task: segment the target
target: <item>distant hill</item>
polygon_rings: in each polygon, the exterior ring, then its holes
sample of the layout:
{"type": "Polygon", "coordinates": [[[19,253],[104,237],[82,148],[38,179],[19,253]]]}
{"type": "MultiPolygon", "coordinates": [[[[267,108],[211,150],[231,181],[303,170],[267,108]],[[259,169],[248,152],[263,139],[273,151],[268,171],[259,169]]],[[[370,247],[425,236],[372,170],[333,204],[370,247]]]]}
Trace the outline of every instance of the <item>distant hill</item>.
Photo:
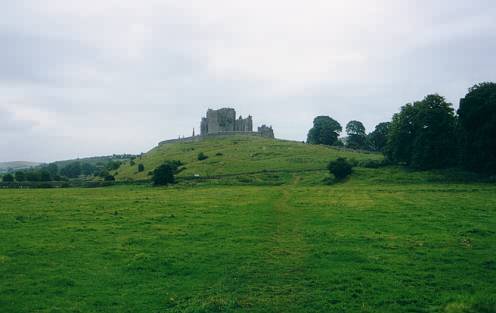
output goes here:
{"type": "Polygon", "coordinates": [[[40,165],[41,163],[36,162],[18,161],[13,161],[11,162],[0,162],[0,173],[4,173],[33,167],[40,165]]]}
{"type": "Polygon", "coordinates": [[[128,154],[114,154],[114,155],[90,157],[73,159],[57,161],[53,162],[53,163],[57,164],[58,167],[61,168],[72,162],[78,161],[82,163],[87,163],[92,165],[96,165],[100,163],[105,164],[110,161],[126,161],[136,157],[136,155],[128,154]]]}
{"type": "Polygon", "coordinates": [[[225,136],[207,137],[197,141],[179,142],[160,145],[141,156],[136,157],[132,162],[126,162],[116,171],[115,176],[117,180],[139,180],[151,178],[148,173],[167,160],[180,160],[184,165],[184,170],[179,173],[178,177],[230,175],[259,172],[284,171],[300,171],[325,170],[329,161],[338,157],[344,157],[357,160],[383,160],[383,155],[376,153],[367,153],[318,145],[312,145],[299,142],[265,138],[257,136],[229,135],[225,136]],[[201,151],[209,157],[205,160],[200,161],[197,157],[201,151]],[[143,164],[144,171],[138,172],[138,164],[143,164]]]}

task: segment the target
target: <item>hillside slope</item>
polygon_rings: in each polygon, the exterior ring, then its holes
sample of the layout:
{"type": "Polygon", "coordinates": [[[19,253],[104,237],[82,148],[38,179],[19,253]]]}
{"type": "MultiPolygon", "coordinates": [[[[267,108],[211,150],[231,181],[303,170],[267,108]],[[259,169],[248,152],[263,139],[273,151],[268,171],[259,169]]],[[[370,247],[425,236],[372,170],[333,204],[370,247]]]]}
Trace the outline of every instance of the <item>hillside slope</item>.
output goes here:
{"type": "Polygon", "coordinates": [[[374,153],[367,153],[343,150],[335,148],[315,145],[310,145],[298,142],[281,140],[250,136],[241,136],[237,135],[207,138],[194,142],[185,142],[159,145],[142,156],[135,159],[133,165],[129,162],[121,166],[115,175],[117,180],[135,180],[146,179],[150,177],[148,173],[167,160],[180,160],[186,168],[177,176],[184,177],[197,175],[202,176],[227,175],[258,172],[259,171],[299,171],[324,169],[329,161],[338,157],[344,157],[357,160],[382,159],[382,155],[374,153]],[[201,162],[196,158],[201,151],[209,157],[201,162]],[[138,164],[143,164],[145,169],[143,172],[138,172],[138,164]]]}
{"type": "Polygon", "coordinates": [[[9,170],[13,171],[37,166],[41,163],[36,162],[18,161],[13,161],[11,162],[0,162],[0,173],[4,172],[8,172],[9,170]]]}

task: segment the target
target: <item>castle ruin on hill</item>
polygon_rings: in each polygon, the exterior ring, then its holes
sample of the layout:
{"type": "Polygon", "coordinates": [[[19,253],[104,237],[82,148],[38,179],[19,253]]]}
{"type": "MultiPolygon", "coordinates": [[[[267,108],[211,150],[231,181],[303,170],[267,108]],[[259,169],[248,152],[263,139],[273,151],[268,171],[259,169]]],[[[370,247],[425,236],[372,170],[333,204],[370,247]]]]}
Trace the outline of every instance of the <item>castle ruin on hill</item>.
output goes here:
{"type": "Polygon", "coordinates": [[[259,136],[269,138],[274,138],[274,132],[271,126],[263,125],[257,128],[257,132],[253,130],[253,119],[250,115],[246,118],[240,116],[236,119],[236,111],[232,108],[223,108],[216,110],[208,109],[205,117],[201,118],[200,129],[200,135],[195,135],[194,129],[192,137],[180,137],[177,139],[168,140],[160,142],[159,144],[173,143],[176,142],[200,140],[202,138],[207,136],[224,135],[233,135],[238,134],[259,136]]]}
{"type": "Polygon", "coordinates": [[[201,119],[201,136],[206,136],[214,134],[234,134],[239,133],[250,134],[256,134],[265,137],[274,138],[274,133],[272,128],[265,125],[259,126],[257,132],[253,132],[253,121],[250,115],[246,118],[240,116],[236,119],[236,111],[232,108],[221,108],[223,109],[216,110],[208,109],[206,116],[201,119]]]}

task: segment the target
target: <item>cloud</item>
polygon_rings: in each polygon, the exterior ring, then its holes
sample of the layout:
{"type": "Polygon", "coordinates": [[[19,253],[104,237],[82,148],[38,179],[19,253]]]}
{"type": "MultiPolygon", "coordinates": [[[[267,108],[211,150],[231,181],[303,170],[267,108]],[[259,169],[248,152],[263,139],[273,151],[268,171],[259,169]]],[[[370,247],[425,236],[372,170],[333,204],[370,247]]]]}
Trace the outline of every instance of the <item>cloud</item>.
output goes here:
{"type": "Polygon", "coordinates": [[[199,1],[63,0],[20,0],[3,3],[0,15],[0,104],[4,137],[7,132],[18,148],[18,154],[1,155],[2,160],[21,159],[28,152],[31,160],[45,161],[88,155],[146,151],[161,140],[190,134],[208,107],[234,106],[241,115],[253,114],[256,124],[273,124],[277,137],[303,140],[314,116],[322,114],[331,115],[344,124],[351,119],[362,120],[369,130],[377,123],[388,119],[405,103],[423,98],[428,93],[439,92],[456,105],[469,86],[481,81],[494,80],[495,19],[496,9],[491,1],[395,1],[391,0],[351,1],[229,1],[225,0],[199,1]]]}

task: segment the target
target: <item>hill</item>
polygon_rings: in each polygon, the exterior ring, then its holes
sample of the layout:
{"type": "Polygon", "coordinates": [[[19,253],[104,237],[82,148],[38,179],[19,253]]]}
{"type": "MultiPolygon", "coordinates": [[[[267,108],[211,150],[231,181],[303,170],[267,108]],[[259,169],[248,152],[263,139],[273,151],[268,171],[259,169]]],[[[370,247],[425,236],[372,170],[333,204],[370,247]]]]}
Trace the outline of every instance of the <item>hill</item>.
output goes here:
{"type": "Polygon", "coordinates": [[[266,138],[255,136],[234,135],[236,136],[222,136],[208,137],[195,141],[171,143],[160,145],[141,156],[137,157],[134,161],[123,164],[115,174],[116,180],[136,180],[149,179],[149,172],[164,162],[171,160],[179,160],[184,164],[184,168],[177,177],[210,176],[226,176],[274,172],[297,172],[325,170],[329,161],[338,157],[344,157],[358,161],[369,160],[382,160],[382,155],[375,153],[369,153],[353,151],[331,147],[306,144],[299,142],[266,138]],[[209,157],[205,160],[198,160],[198,155],[200,151],[209,157]],[[138,164],[143,164],[145,170],[141,172],[138,171],[138,164]]]}
{"type": "Polygon", "coordinates": [[[42,163],[35,162],[19,161],[14,161],[10,162],[0,162],[0,173],[6,173],[6,172],[19,170],[37,166],[42,163]]]}

